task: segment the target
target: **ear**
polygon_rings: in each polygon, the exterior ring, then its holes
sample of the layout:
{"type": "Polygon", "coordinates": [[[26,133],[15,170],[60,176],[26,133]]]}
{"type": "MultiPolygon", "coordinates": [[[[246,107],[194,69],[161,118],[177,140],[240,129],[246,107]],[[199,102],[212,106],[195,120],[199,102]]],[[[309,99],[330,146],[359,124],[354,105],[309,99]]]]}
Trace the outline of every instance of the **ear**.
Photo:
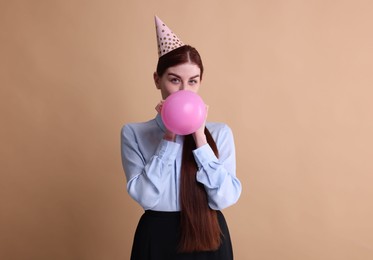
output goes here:
{"type": "Polygon", "coordinates": [[[154,82],[156,86],[157,89],[160,89],[160,84],[159,83],[160,79],[157,73],[155,72],[154,71],[153,76],[154,82]]]}

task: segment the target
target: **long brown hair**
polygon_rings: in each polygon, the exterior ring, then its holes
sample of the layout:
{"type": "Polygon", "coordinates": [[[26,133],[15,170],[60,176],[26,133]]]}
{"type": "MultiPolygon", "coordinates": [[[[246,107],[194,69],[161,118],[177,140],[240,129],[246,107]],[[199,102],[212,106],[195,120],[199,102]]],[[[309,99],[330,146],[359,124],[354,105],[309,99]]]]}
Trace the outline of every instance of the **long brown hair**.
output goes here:
{"type": "MultiPolygon", "coordinates": [[[[196,180],[197,166],[192,152],[196,147],[193,136],[191,135],[187,135],[184,140],[182,160],[180,193],[182,210],[181,213],[181,234],[179,248],[180,252],[209,251],[217,250],[221,242],[221,232],[217,217],[217,212],[208,207],[208,201],[207,194],[203,185],[196,180]]],[[[216,144],[207,128],[205,128],[205,134],[208,142],[217,157],[218,157],[218,152],[216,144]]]]}
{"type": "Polygon", "coordinates": [[[161,77],[169,67],[172,67],[181,64],[189,62],[191,62],[197,65],[200,69],[200,80],[202,80],[202,76],[204,71],[202,60],[197,50],[193,47],[189,45],[185,45],[183,46],[175,49],[162,56],[159,58],[156,71],[159,77],[161,77]]]}
{"type": "MultiPolygon", "coordinates": [[[[184,140],[181,171],[180,199],[181,205],[181,216],[180,235],[179,252],[210,251],[217,250],[221,242],[221,232],[217,217],[217,213],[208,206],[208,201],[207,194],[203,185],[196,180],[197,166],[193,154],[193,150],[197,148],[192,135],[187,135],[184,140]]],[[[200,69],[200,77],[201,81],[204,69],[201,58],[197,50],[189,45],[184,45],[164,55],[159,58],[156,71],[159,77],[163,75],[167,68],[188,62],[196,64],[200,69]]],[[[205,128],[205,133],[208,143],[218,158],[218,151],[216,144],[207,128],[205,128]]]]}

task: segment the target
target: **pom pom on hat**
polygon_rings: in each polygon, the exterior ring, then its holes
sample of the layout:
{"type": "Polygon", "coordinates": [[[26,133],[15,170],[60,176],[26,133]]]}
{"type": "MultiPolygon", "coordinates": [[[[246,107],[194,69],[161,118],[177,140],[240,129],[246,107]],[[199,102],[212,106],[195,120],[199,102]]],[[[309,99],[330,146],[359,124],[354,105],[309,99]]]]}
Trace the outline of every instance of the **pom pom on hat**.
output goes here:
{"type": "Polygon", "coordinates": [[[156,16],[155,17],[155,22],[157,38],[158,48],[158,56],[160,57],[169,52],[175,49],[185,45],[167,26],[167,25],[156,16]]]}

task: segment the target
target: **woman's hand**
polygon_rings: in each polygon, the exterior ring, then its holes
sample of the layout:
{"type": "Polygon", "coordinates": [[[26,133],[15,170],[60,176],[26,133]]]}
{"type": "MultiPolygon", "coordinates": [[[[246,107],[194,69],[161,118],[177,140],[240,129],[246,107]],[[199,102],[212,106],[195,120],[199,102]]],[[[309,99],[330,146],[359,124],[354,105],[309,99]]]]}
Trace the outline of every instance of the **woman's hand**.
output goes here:
{"type": "MultiPolygon", "coordinates": [[[[166,132],[163,138],[164,139],[168,141],[172,141],[174,142],[176,138],[176,134],[172,132],[166,128],[166,132]]],[[[161,113],[164,102],[164,100],[162,100],[156,105],[155,109],[159,114],[161,113]]]]}
{"type": "Polygon", "coordinates": [[[205,133],[204,133],[206,122],[207,117],[208,113],[208,105],[206,105],[206,117],[203,123],[199,129],[196,132],[192,134],[197,148],[202,146],[208,143],[207,142],[207,141],[205,133]]]}
{"type": "Polygon", "coordinates": [[[164,100],[162,100],[156,105],[155,109],[160,115],[162,108],[162,107],[164,103],[164,100]]]}

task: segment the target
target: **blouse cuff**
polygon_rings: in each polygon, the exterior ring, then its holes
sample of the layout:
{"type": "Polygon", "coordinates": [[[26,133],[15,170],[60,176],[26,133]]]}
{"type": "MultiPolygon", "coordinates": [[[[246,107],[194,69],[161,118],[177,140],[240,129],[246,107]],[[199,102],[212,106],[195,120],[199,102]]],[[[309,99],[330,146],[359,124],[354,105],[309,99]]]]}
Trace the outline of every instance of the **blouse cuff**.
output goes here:
{"type": "Polygon", "coordinates": [[[215,156],[214,152],[208,144],[206,144],[194,150],[193,151],[194,157],[197,164],[198,168],[200,168],[207,163],[211,162],[212,161],[218,161],[217,157],[215,156]]]}

